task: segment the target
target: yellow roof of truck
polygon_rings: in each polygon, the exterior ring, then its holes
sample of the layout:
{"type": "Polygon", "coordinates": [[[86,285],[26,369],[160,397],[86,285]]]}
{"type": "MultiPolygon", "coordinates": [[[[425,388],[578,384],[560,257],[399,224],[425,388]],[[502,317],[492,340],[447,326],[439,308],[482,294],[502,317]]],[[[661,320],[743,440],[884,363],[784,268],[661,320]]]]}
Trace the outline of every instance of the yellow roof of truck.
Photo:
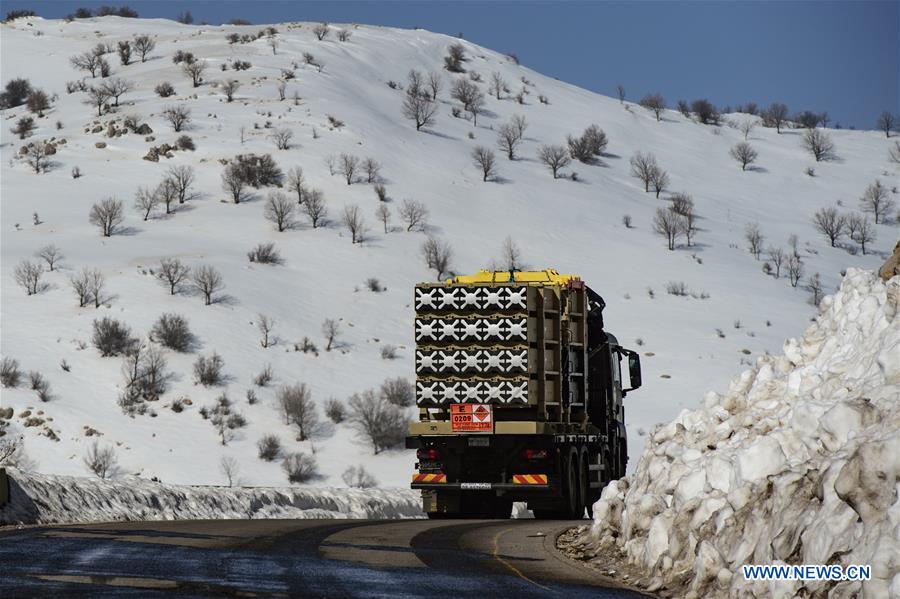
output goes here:
{"type": "Polygon", "coordinates": [[[579,276],[570,274],[561,274],[553,269],[548,269],[536,271],[494,271],[482,269],[473,275],[460,275],[447,280],[446,284],[469,284],[514,283],[549,286],[561,286],[573,281],[581,280],[579,276]]]}

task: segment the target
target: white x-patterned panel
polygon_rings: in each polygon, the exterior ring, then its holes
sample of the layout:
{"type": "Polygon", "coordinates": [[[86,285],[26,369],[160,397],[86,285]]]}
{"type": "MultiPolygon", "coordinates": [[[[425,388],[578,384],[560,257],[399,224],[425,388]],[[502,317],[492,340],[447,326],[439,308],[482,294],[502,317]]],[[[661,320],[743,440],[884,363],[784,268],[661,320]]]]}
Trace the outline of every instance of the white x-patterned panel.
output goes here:
{"type": "Polygon", "coordinates": [[[487,349],[478,349],[416,350],[416,374],[455,374],[504,373],[515,374],[527,372],[527,348],[504,349],[485,348],[487,349]]]}
{"type": "Polygon", "coordinates": [[[416,400],[418,405],[443,405],[451,403],[494,403],[508,405],[516,405],[527,404],[528,398],[527,387],[528,383],[526,379],[507,381],[447,380],[425,380],[416,381],[416,400]]]}
{"type": "Polygon", "coordinates": [[[526,294],[527,287],[424,287],[415,289],[415,308],[416,312],[445,311],[493,310],[499,311],[514,310],[523,310],[527,308],[526,294]]]}
{"type": "Polygon", "coordinates": [[[467,319],[451,318],[415,319],[415,339],[417,344],[426,344],[432,342],[463,342],[494,341],[498,342],[509,341],[525,341],[527,337],[527,318],[471,318],[467,319]]]}

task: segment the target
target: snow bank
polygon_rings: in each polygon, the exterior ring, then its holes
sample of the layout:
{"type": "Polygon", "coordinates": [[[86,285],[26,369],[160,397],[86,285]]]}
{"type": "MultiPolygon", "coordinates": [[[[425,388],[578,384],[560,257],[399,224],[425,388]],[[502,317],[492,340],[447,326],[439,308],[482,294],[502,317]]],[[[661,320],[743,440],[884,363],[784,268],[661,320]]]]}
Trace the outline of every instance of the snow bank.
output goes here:
{"type": "Polygon", "coordinates": [[[850,269],[837,293],[822,300],[819,316],[800,340],[787,340],[782,357],[764,356],[751,368],[732,381],[727,394],[708,393],[703,408],[683,412],[671,423],[655,428],[634,474],[608,486],[594,507],[594,525],[581,540],[595,552],[617,550],[627,562],[647,573],[650,590],[666,590],[685,597],[793,597],[818,592],[829,597],[900,597],[900,328],[897,317],[900,300],[900,276],[883,283],[873,272],[850,269]],[[740,572],[741,564],[781,564],[871,564],[873,580],[863,583],[788,582],[751,584],[740,572]]]}
{"type": "Polygon", "coordinates": [[[0,524],[34,523],[38,524],[110,521],[198,519],[333,518],[367,518],[380,519],[422,517],[419,492],[406,489],[302,488],[258,488],[198,487],[167,485],[133,477],[117,481],[37,474],[11,470],[9,474],[10,484],[10,502],[0,509],[0,524]]]}

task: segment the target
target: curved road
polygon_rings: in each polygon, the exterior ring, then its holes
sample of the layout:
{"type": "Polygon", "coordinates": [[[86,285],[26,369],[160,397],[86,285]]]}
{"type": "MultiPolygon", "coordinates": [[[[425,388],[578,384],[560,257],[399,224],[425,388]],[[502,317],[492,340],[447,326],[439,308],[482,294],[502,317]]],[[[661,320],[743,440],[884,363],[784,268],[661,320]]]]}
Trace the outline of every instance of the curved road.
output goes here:
{"type": "Polygon", "coordinates": [[[557,533],[582,522],[555,522],[528,520],[437,520],[222,520],[95,524],[0,530],[0,596],[8,597],[336,597],[493,597],[638,598],[644,595],[618,588],[595,571],[564,557],[554,547],[557,533]]]}

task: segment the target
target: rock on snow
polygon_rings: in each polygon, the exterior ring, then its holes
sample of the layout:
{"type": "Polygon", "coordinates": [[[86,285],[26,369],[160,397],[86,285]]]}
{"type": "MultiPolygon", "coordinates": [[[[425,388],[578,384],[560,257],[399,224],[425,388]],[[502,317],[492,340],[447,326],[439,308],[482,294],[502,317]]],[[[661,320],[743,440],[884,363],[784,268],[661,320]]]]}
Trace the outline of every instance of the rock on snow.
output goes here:
{"type": "Polygon", "coordinates": [[[883,283],[873,272],[850,269],[837,293],[822,300],[819,316],[801,338],[786,341],[783,356],[762,356],[754,367],[733,380],[726,394],[708,393],[702,409],[683,411],[674,421],[654,429],[634,474],[609,485],[594,506],[594,524],[582,540],[595,548],[617,548],[629,562],[653,574],[652,587],[664,586],[688,597],[793,597],[805,592],[826,592],[828,597],[900,597],[900,328],[897,317],[900,300],[900,276],[883,283]],[[871,564],[872,580],[865,583],[786,582],[770,583],[744,581],[741,564],[871,564]]]}

